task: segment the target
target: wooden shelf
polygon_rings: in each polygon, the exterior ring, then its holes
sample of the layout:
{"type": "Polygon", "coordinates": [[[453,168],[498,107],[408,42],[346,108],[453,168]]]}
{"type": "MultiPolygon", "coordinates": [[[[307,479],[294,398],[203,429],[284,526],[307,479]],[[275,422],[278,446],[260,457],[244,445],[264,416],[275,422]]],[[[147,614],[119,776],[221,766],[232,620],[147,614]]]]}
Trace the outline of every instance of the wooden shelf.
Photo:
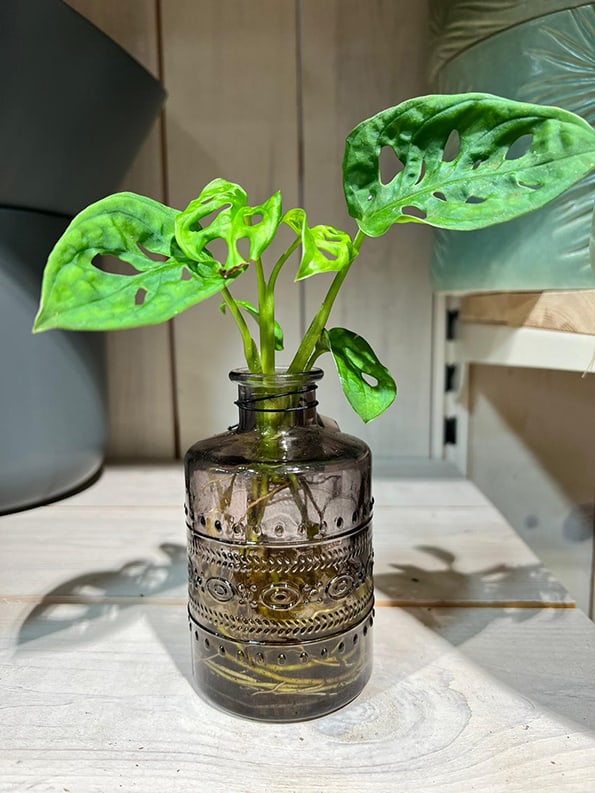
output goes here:
{"type": "Polygon", "coordinates": [[[577,290],[575,291],[528,292],[511,292],[487,293],[468,295],[462,298],[460,306],[460,321],[465,322],[501,325],[512,327],[536,328],[573,333],[595,335],[595,290],[577,290]]]}
{"type": "Polygon", "coordinates": [[[566,592],[476,488],[460,477],[448,480],[381,478],[375,481],[376,606],[374,674],[365,691],[352,705],[323,719],[287,725],[260,724],[226,715],[208,706],[192,689],[186,617],[186,572],[181,465],[110,466],[92,488],[52,505],[3,518],[4,550],[0,563],[0,656],[4,717],[0,726],[2,790],[25,790],[42,778],[46,790],[157,790],[185,793],[199,788],[217,793],[356,790],[367,793],[390,790],[445,791],[480,789],[492,792],[587,790],[593,777],[595,693],[591,671],[595,657],[595,629],[566,592]]]}

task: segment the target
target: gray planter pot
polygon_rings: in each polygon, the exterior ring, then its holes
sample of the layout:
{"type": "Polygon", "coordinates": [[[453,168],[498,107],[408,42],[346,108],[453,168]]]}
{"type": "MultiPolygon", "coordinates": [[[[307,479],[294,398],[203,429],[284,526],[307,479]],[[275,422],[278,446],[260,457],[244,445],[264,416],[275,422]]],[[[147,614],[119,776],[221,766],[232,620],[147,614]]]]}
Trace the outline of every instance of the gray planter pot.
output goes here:
{"type": "Polygon", "coordinates": [[[158,82],[119,46],[60,0],[3,0],[0,4],[0,106],[2,110],[0,129],[0,154],[2,169],[0,184],[0,205],[17,206],[73,215],[86,205],[115,190],[163,104],[165,94],[158,82]]]}
{"type": "Polygon", "coordinates": [[[84,483],[100,468],[103,460],[107,431],[103,338],[102,334],[53,331],[33,336],[31,329],[39,299],[39,283],[44,262],[54,242],[67,225],[68,218],[25,210],[0,209],[0,389],[0,513],[51,499],[84,483]]]}
{"type": "Polygon", "coordinates": [[[56,498],[86,482],[102,465],[107,438],[104,344],[102,335],[52,332],[35,336],[30,332],[39,300],[42,271],[48,254],[72,216],[89,203],[115,191],[161,107],[166,95],[157,81],[117,45],[60,0],[4,0],[0,4],[0,163],[2,175],[0,188],[0,512],[7,512],[56,498]]]}

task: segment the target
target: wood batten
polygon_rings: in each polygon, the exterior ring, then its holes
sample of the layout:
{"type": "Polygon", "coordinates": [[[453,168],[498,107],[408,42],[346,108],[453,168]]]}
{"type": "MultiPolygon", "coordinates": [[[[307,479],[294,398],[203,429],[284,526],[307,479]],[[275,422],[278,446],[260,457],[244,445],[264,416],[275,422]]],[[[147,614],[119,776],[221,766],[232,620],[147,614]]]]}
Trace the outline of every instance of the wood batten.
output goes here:
{"type": "Polygon", "coordinates": [[[461,300],[460,313],[460,321],[469,322],[504,325],[512,327],[530,327],[584,334],[595,335],[595,290],[577,290],[573,291],[481,293],[466,296],[461,300]]]}

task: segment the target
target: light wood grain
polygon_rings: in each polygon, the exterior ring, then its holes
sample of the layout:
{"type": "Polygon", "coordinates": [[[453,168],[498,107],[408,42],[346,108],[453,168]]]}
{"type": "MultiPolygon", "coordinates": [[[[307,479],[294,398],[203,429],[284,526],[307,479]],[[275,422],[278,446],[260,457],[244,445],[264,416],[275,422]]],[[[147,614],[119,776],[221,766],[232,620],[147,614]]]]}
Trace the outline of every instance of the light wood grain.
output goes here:
{"type": "Polygon", "coordinates": [[[484,609],[426,614],[395,609],[379,609],[375,624],[375,668],[369,684],[357,701],[336,714],[302,724],[274,725],[241,720],[212,709],[194,693],[189,678],[189,652],[185,610],[180,607],[137,606],[125,613],[113,609],[94,624],[82,620],[63,630],[49,631],[41,618],[28,619],[20,605],[1,609],[2,670],[0,791],[69,790],[81,793],[108,790],[208,791],[212,793],[319,793],[325,791],[381,793],[388,791],[516,793],[584,793],[591,789],[595,768],[592,666],[595,656],[593,630],[577,612],[484,609]]]}
{"type": "Polygon", "coordinates": [[[517,327],[531,327],[585,334],[595,335],[595,290],[578,290],[574,291],[509,293],[486,293],[462,297],[460,309],[460,319],[464,322],[495,324],[517,327]]]}
{"type": "MultiPolygon", "coordinates": [[[[192,689],[185,597],[185,555],[177,533],[183,530],[181,511],[171,506],[97,506],[70,501],[2,518],[3,554],[0,560],[0,582],[12,591],[0,599],[0,792],[18,793],[22,790],[96,792],[107,790],[211,791],[215,793],[317,793],[321,790],[384,793],[388,790],[453,793],[469,790],[485,793],[586,793],[595,775],[595,690],[591,673],[595,662],[595,629],[579,610],[553,608],[547,597],[561,588],[551,580],[541,608],[500,608],[493,591],[512,593],[516,572],[538,593],[545,578],[534,575],[537,561],[491,506],[427,506],[428,502],[477,498],[477,491],[448,493],[448,482],[437,482],[435,492],[418,493],[420,506],[378,506],[376,540],[379,574],[403,583],[413,570],[423,571],[435,593],[445,593],[444,581],[485,581],[480,609],[454,601],[449,608],[423,607],[423,581],[411,582],[411,609],[395,608],[380,590],[374,630],[375,665],[371,681],[357,700],[339,712],[314,721],[286,725],[262,724],[235,718],[211,708],[192,689]]],[[[160,474],[176,474],[175,466],[147,466],[128,474],[131,494],[160,474]]],[[[119,501],[127,501],[124,467],[105,480],[97,498],[107,503],[110,487],[119,501]]],[[[414,501],[414,489],[405,489],[400,496],[414,501]]],[[[384,500],[395,497],[386,488],[384,500]]]]}
{"type": "MultiPolygon", "coordinates": [[[[223,177],[246,188],[250,205],[257,205],[281,188],[286,209],[297,203],[296,41],[294,0],[238,0],[222,3],[217,0],[170,0],[162,5],[165,86],[169,92],[167,119],[167,146],[169,197],[173,205],[183,208],[212,178],[223,177]]],[[[244,364],[240,339],[231,319],[218,311],[219,300],[215,298],[192,308],[175,320],[175,355],[182,452],[199,438],[209,436],[237,422],[236,389],[227,382],[227,372],[244,364]]],[[[278,314],[285,332],[288,355],[293,355],[299,324],[299,288],[282,274],[277,289],[278,314]]],[[[230,287],[234,297],[257,302],[252,287],[254,276],[252,269],[230,287]]],[[[287,229],[286,246],[292,240],[287,229]]],[[[272,263],[265,253],[266,268],[272,263]]]]}
{"type": "MultiPolygon", "coordinates": [[[[107,333],[107,350],[109,427],[108,457],[113,458],[170,458],[174,456],[174,411],[169,331],[168,325],[107,333]]],[[[145,0],[68,0],[68,4],[100,29],[143,65],[150,73],[159,79],[158,37],[156,3],[145,0]]],[[[157,120],[119,187],[160,200],[164,200],[161,123],[157,120]]]]}
{"type": "MultiPolygon", "coordinates": [[[[425,93],[428,11],[426,2],[409,3],[404,0],[358,2],[354,0],[325,0],[304,3],[302,25],[304,177],[304,203],[312,223],[328,223],[353,233],[355,223],[348,217],[342,190],[341,166],[345,136],[362,120],[409,97],[425,93]]],[[[336,418],[344,431],[365,438],[377,457],[429,456],[432,296],[428,275],[431,237],[428,229],[413,225],[395,227],[382,238],[364,240],[361,256],[350,272],[328,325],[348,327],[364,336],[395,377],[400,391],[395,404],[386,414],[365,427],[346,403],[335,378],[332,363],[324,356],[319,363],[329,371],[320,389],[321,411],[336,418]]],[[[306,312],[309,321],[318,307],[329,282],[319,276],[305,282],[306,312]]]]}

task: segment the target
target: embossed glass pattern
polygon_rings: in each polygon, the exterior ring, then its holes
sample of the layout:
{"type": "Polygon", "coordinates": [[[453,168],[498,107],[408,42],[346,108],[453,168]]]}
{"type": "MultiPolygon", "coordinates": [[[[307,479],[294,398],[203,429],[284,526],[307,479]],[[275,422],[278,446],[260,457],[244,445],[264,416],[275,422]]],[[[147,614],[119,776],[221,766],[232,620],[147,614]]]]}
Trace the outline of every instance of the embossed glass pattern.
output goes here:
{"type": "Polygon", "coordinates": [[[371,524],[370,451],[362,441],[339,432],[329,421],[326,427],[317,415],[316,386],[321,370],[298,374],[257,375],[238,371],[230,375],[238,384],[239,424],[224,433],[193,445],[186,455],[186,514],[188,535],[189,613],[194,677],[199,690],[214,703],[243,716],[270,721],[292,721],[315,717],[339,708],[359,694],[371,672],[371,637],[373,598],[371,524]]]}

